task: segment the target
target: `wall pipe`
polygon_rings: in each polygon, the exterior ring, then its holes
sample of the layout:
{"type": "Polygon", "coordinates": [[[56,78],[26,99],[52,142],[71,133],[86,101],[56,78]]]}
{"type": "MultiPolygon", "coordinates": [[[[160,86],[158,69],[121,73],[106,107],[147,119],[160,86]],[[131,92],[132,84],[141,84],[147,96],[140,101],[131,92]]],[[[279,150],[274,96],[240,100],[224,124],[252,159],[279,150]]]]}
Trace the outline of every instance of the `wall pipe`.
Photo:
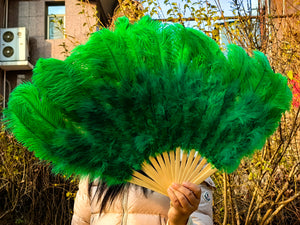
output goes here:
{"type": "Polygon", "coordinates": [[[268,15],[272,14],[271,13],[271,0],[268,0],[268,15]]]}
{"type": "Polygon", "coordinates": [[[6,70],[4,70],[4,73],[3,78],[4,76],[3,83],[3,101],[2,108],[4,109],[6,106],[6,70]]]}
{"type": "MultiPolygon", "coordinates": [[[[6,70],[4,70],[3,73],[3,106],[2,104],[3,110],[6,106],[6,81],[7,77],[6,70]]],[[[8,28],[8,7],[9,9],[8,4],[8,0],[5,0],[5,28],[8,28]]]]}
{"type": "Polygon", "coordinates": [[[5,3],[5,28],[9,27],[8,26],[8,0],[6,0],[5,3]]]}

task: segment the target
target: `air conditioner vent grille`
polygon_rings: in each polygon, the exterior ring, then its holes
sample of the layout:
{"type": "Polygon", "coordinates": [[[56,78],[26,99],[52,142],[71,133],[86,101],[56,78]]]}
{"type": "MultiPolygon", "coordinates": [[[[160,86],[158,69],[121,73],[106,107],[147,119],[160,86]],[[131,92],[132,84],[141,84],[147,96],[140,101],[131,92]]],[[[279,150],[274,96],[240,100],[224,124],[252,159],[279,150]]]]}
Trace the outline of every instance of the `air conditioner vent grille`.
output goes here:
{"type": "Polygon", "coordinates": [[[14,52],[14,49],[12,47],[8,46],[4,48],[3,51],[3,55],[8,58],[12,56],[13,56],[14,52]]]}
{"type": "Polygon", "coordinates": [[[3,40],[6,42],[10,42],[14,39],[14,35],[13,32],[9,31],[6,31],[3,35],[3,40]]]}

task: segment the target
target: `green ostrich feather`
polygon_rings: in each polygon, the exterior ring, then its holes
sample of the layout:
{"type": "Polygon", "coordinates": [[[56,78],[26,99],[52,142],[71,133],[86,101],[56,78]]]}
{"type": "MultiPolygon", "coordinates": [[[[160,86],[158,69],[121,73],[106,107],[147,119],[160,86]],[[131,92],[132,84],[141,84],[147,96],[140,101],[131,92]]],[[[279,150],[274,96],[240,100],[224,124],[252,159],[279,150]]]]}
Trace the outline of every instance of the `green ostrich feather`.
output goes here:
{"type": "Polygon", "coordinates": [[[133,25],[125,17],[118,20],[114,31],[104,29],[94,33],[86,44],[76,47],[70,56],[63,61],[52,59],[40,59],[35,67],[32,81],[18,86],[11,95],[5,114],[5,123],[19,141],[43,160],[52,162],[55,173],[82,175],[94,178],[100,177],[109,184],[123,183],[130,179],[134,170],[141,170],[141,164],[150,157],[180,147],[187,151],[195,149],[219,170],[231,172],[237,168],[242,157],[250,155],[256,150],[262,148],[266,140],[276,129],[280,120],[282,113],[289,109],[292,96],[287,84],[287,79],[280,74],[273,72],[266,57],[261,52],[255,51],[251,57],[240,47],[233,45],[228,46],[229,51],[227,57],[223,54],[216,42],[200,31],[184,27],[178,24],[164,24],[153,20],[149,17],[144,17],[133,25]]]}

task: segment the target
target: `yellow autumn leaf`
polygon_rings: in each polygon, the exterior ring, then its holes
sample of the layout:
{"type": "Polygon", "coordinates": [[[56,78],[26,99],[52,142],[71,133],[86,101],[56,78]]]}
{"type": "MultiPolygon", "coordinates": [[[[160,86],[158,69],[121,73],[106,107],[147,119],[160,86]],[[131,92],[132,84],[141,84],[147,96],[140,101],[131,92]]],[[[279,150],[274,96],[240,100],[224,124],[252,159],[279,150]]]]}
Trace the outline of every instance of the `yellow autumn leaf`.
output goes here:
{"type": "Polygon", "coordinates": [[[293,80],[293,71],[289,70],[291,71],[288,71],[287,76],[290,80],[293,80]]]}
{"type": "Polygon", "coordinates": [[[249,182],[250,181],[253,180],[253,173],[251,171],[248,177],[249,182]]]}

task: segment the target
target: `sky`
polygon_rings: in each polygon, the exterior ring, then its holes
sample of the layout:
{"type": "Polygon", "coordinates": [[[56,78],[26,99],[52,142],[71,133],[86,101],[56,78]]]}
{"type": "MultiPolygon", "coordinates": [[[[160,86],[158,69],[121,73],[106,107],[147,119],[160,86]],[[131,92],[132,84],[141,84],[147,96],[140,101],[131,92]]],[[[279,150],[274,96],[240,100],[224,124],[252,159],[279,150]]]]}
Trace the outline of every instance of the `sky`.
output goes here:
{"type": "Polygon", "coordinates": [[[64,15],[65,13],[65,6],[49,6],[48,9],[48,15],[54,14],[56,15],[60,14],[64,15]]]}
{"type": "MultiPolygon", "coordinates": [[[[219,0],[221,6],[225,16],[233,16],[232,8],[231,8],[233,0],[219,0]]],[[[159,3],[162,10],[160,12],[159,10],[159,15],[154,15],[153,18],[157,17],[158,18],[162,18],[167,17],[167,12],[170,8],[170,6],[169,5],[165,5],[164,2],[166,0],[154,0],[154,1],[159,3]]],[[[237,0],[238,2],[242,2],[246,9],[252,6],[252,9],[257,9],[258,0],[237,0]]],[[[65,14],[65,7],[63,6],[56,6],[52,7],[50,6],[48,10],[49,10],[49,15],[52,14],[65,14]]],[[[189,1],[187,0],[169,0],[170,3],[177,3],[179,7],[179,8],[183,9],[185,4],[189,1]]],[[[203,2],[207,1],[212,4],[216,5],[217,0],[202,0],[202,3],[203,2]]],[[[199,0],[189,0],[192,2],[188,5],[191,5],[191,3],[200,2],[199,0]]],[[[189,17],[188,10],[186,12],[186,16],[189,17]]],[[[147,7],[147,4],[144,4],[144,7],[147,7]]],[[[255,12],[255,10],[252,11],[255,12]]]]}
{"type": "MultiPolygon", "coordinates": [[[[233,16],[232,7],[231,8],[233,0],[219,0],[221,6],[225,16],[233,16]]],[[[155,2],[158,2],[162,10],[160,11],[158,17],[156,14],[156,17],[161,18],[166,17],[167,13],[167,12],[170,8],[170,6],[164,4],[164,0],[155,0],[155,2]]],[[[256,8],[257,10],[258,0],[238,0],[238,2],[243,3],[244,7],[246,8],[250,8],[255,9],[252,11],[252,15],[255,10],[256,8]]],[[[187,0],[169,0],[170,3],[177,3],[179,7],[179,8],[183,9],[184,5],[185,4],[189,1],[187,0]]],[[[207,0],[207,2],[212,3],[210,4],[216,5],[217,0],[207,0]]],[[[188,4],[199,2],[201,1],[191,0],[191,3],[188,4]]],[[[147,7],[147,4],[144,4],[144,7],[147,7]]],[[[188,16],[188,12],[186,12],[187,17],[188,16]]],[[[206,1],[202,0],[201,2],[205,2],[206,1]]]]}

